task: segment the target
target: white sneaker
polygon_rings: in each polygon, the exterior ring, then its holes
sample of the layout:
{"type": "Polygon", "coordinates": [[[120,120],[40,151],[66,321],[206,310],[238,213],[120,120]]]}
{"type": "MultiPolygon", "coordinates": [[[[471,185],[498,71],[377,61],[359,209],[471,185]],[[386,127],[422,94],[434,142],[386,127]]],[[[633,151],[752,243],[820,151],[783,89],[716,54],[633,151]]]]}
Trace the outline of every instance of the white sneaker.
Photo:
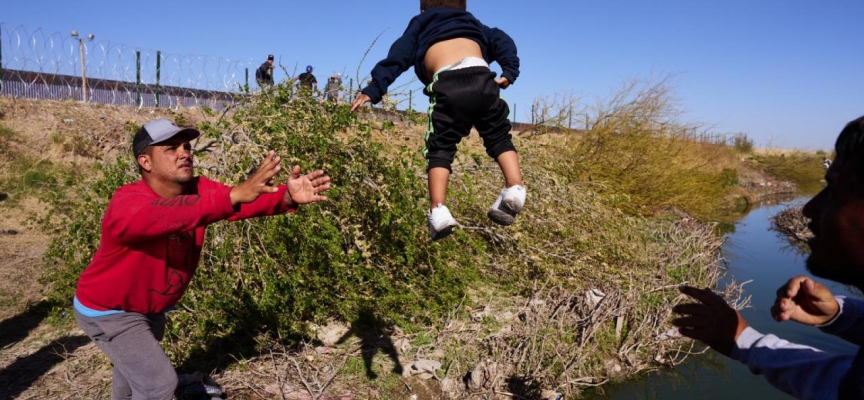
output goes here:
{"type": "Polygon", "coordinates": [[[514,223],[516,215],[523,209],[527,194],[524,187],[520,185],[515,185],[511,187],[503,189],[499,196],[488,211],[487,216],[495,223],[506,226],[514,223]]]}
{"type": "Polygon", "coordinates": [[[456,220],[453,217],[448,208],[442,204],[439,205],[427,213],[427,217],[431,239],[434,241],[441,239],[453,233],[453,229],[457,224],[456,220]]]}

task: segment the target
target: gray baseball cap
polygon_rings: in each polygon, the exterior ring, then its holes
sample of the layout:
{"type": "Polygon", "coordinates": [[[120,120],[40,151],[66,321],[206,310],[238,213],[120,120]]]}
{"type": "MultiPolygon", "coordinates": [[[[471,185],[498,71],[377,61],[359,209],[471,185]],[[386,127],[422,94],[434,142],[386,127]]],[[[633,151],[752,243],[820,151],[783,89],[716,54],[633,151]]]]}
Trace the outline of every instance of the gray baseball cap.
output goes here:
{"type": "Polygon", "coordinates": [[[200,132],[196,129],[192,128],[183,128],[179,127],[167,120],[163,119],[158,119],[144,124],[138,131],[133,140],[133,153],[136,157],[148,146],[161,143],[170,139],[178,135],[183,135],[184,139],[190,141],[200,136],[200,132]]]}

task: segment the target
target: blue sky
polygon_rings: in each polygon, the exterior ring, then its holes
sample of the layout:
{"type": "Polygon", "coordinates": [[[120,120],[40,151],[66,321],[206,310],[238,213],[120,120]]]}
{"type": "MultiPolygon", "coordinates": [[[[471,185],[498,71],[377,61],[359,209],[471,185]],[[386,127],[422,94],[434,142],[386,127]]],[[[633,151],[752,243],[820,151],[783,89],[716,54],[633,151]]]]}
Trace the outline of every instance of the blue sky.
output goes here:
{"type": "MultiPolygon", "coordinates": [[[[529,120],[530,104],[537,97],[566,92],[582,97],[587,104],[608,97],[630,79],[673,75],[672,84],[686,122],[700,123],[719,133],[746,132],[761,146],[829,149],[844,124],[864,113],[864,27],[860,21],[864,11],[864,0],[742,0],[705,1],[687,0],[579,0],[529,2],[512,0],[470,1],[468,9],[487,25],[503,28],[517,43],[522,64],[520,80],[502,94],[515,107],[518,121],[529,120]]],[[[52,0],[50,6],[38,1],[15,1],[5,5],[0,20],[8,30],[23,24],[29,31],[64,32],[77,28],[82,34],[93,33],[101,40],[170,53],[250,59],[260,63],[270,52],[291,68],[313,64],[319,79],[333,72],[346,72],[353,78],[362,56],[377,35],[384,33],[361,67],[360,76],[366,75],[419,10],[419,1],[403,0],[350,1],[346,0],[290,1],[169,1],[129,2],[94,0],[84,3],[52,0]]],[[[415,108],[422,108],[427,99],[418,92],[414,97],[415,108]]],[[[414,75],[409,69],[394,86],[409,82],[414,75]]],[[[421,83],[414,83],[411,89],[420,89],[421,83]]]]}

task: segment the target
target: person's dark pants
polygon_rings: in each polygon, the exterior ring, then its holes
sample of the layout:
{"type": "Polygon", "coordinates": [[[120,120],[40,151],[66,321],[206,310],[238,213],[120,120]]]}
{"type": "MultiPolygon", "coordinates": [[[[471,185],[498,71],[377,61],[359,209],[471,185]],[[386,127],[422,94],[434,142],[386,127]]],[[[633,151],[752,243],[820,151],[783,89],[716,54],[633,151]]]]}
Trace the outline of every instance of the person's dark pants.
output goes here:
{"type": "Polygon", "coordinates": [[[138,313],[123,313],[99,317],[87,317],[75,310],[74,315],[77,322],[86,335],[92,339],[96,345],[114,364],[111,400],[128,399],[139,400],[171,400],[177,387],[178,378],[173,366],[159,343],[163,339],[165,328],[165,314],[146,315],[138,313]]]}
{"type": "Polygon", "coordinates": [[[506,102],[500,98],[500,90],[494,79],[496,75],[486,67],[472,67],[468,68],[446,71],[436,74],[432,82],[423,91],[430,99],[429,112],[429,124],[426,134],[424,155],[427,160],[427,171],[433,168],[442,167],[452,172],[451,165],[454,159],[458,143],[469,134],[472,126],[476,127],[482,140],[488,155],[494,159],[506,152],[515,150],[510,132],[509,108],[506,102]]]}

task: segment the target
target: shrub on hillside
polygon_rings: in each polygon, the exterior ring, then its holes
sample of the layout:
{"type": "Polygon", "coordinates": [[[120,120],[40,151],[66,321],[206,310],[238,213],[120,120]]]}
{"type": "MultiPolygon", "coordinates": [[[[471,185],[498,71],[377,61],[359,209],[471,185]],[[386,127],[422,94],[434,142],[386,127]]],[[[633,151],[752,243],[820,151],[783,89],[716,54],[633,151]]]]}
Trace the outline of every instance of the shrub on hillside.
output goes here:
{"type": "Polygon", "coordinates": [[[707,217],[724,206],[722,195],[733,179],[724,170],[735,164],[734,151],[726,145],[698,143],[689,135],[695,128],[678,122],[675,118],[680,112],[676,109],[670,91],[663,82],[643,85],[637,82],[627,86],[607,102],[599,104],[589,115],[589,130],[568,145],[557,147],[559,157],[553,168],[574,182],[600,182],[607,188],[605,192],[614,198],[617,206],[631,213],[650,214],[659,209],[674,207],[700,217],[707,217]]]}
{"type": "MultiPolygon", "coordinates": [[[[204,176],[233,185],[242,181],[271,148],[283,157],[284,168],[299,162],[305,172],[322,167],[334,180],[329,203],[302,207],[295,214],[230,223],[212,224],[197,274],[177,312],[172,313],[170,347],[180,359],[213,343],[213,338],[249,337],[265,332],[285,338],[305,333],[304,322],[332,318],[352,320],[363,310],[408,328],[417,323],[434,321],[463,297],[466,284],[474,278],[485,255],[459,239],[430,246],[424,215],[426,191],[414,157],[384,151],[381,145],[369,139],[370,126],[358,123],[346,106],[336,106],[297,96],[288,87],[278,86],[273,91],[255,97],[227,117],[202,123],[196,163],[204,176]],[[357,127],[349,134],[341,133],[349,126],[357,127]]],[[[59,234],[45,257],[54,265],[43,279],[51,285],[48,297],[64,306],[70,303],[77,278],[97,247],[101,216],[112,192],[122,184],[138,178],[131,157],[123,156],[119,161],[105,166],[95,183],[79,190],[79,203],[74,204],[61,224],[53,227],[59,234]]]]}
{"type": "Polygon", "coordinates": [[[819,182],[823,179],[825,172],[823,164],[823,157],[815,153],[811,153],[802,151],[792,151],[784,153],[773,153],[757,154],[752,157],[752,164],[763,172],[778,179],[789,181],[794,183],[800,187],[819,182]]]}
{"type": "Polygon", "coordinates": [[[753,151],[755,143],[752,139],[750,139],[746,133],[737,133],[733,138],[733,148],[742,153],[750,153],[753,151]]]}

